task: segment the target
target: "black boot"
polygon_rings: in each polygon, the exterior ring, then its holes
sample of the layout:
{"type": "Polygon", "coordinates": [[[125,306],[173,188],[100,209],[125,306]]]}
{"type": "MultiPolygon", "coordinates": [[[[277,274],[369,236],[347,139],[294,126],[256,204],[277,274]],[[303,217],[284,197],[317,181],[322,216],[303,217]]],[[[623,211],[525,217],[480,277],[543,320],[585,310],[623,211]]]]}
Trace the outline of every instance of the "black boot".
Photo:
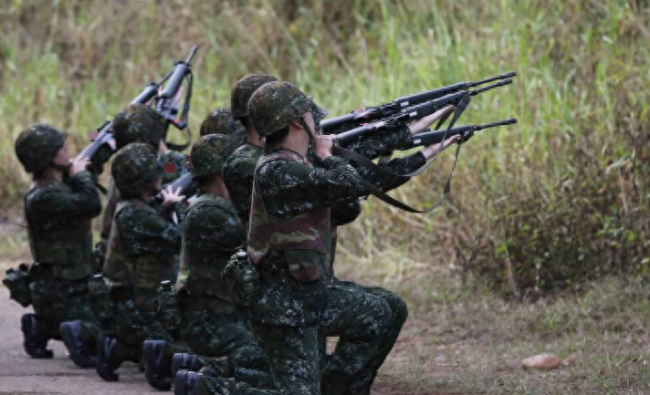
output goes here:
{"type": "Polygon", "coordinates": [[[76,320],[61,323],[60,328],[60,333],[64,343],[68,350],[71,360],[78,366],[82,368],[91,368],[96,366],[96,361],[91,352],[90,345],[85,342],[82,337],[83,325],[81,321],[76,320]]]}
{"type": "Polygon", "coordinates": [[[24,314],[21,319],[21,327],[24,338],[24,348],[27,354],[33,358],[42,359],[46,359],[53,358],[53,352],[46,348],[48,339],[39,326],[38,320],[34,314],[24,314]]]}
{"type": "Polygon", "coordinates": [[[186,370],[180,370],[175,374],[174,385],[174,395],[195,395],[195,391],[201,375],[200,373],[190,371],[186,370]]]}
{"type": "Polygon", "coordinates": [[[116,355],[118,343],[118,339],[100,333],[97,339],[97,351],[96,370],[99,376],[106,381],[113,382],[119,380],[119,375],[114,372],[119,366],[120,363],[116,355]]]}
{"type": "Polygon", "coordinates": [[[170,377],[169,366],[165,366],[165,341],[153,340],[146,340],[143,345],[143,356],[145,363],[145,376],[149,384],[155,389],[162,391],[167,391],[171,389],[171,382],[167,379],[170,377]]]}
{"type": "Polygon", "coordinates": [[[201,369],[202,365],[196,355],[184,353],[175,353],[173,358],[172,369],[172,377],[175,377],[177,372],[181,370],[198,371],[201,369]]]}

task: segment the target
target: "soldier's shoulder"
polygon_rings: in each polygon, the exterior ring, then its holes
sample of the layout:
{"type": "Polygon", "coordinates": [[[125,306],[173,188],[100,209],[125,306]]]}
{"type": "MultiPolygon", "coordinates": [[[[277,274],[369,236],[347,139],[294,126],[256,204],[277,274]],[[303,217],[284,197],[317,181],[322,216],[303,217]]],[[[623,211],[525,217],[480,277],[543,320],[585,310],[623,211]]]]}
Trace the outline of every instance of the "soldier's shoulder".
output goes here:
{"type": "Polygon", "coordinates": [[[26,195],[26,199],[29,203],[36,204],[46,201],[53,198],[59,198],[63,197],[61,193],[72,193],[69,187],[63,183],[52,180],[42,183],[36,184],[30,189],[26,195]]]}

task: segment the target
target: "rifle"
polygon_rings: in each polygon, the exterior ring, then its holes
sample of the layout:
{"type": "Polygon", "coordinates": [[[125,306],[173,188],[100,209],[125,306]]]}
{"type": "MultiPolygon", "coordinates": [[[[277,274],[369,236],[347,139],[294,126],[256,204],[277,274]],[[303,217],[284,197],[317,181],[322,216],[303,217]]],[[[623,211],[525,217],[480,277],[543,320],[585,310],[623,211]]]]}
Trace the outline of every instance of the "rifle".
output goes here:
{"type": "MultiPolygon", "coordinates": [[[[110,145],[110,143],[113,139],[113,126],[111,121],[107,121],[97,129],[98,134],[96,138],[80,152],[79,156],[84,156],[92,159],[99,149],[105,145],[109,146],[112,153],[113,149],[110,145]]],[[[130,102],[130,104],[144,104],[148,102],[156,96],[159,86],[156,82],[150,82],[145,88],[137,97],[130,102]]]]}
{"type": "Polygon", "coordinates": [[[404,125],[429,115],[449,105],[455,105],[462,112],[468,105],[471,97],[490,90],[513,83],[513,80],[509,78],[483,88],[473,91],[463,90],[404,109],[396,114],[376,122],[346,131],[337,135],[336,143],[343,144],[363,135],[374,132],[391,129],[397,126],[404,125]]]}
{"type": "Polygon", "coordinates": [[[448,130],[444,130],[426,131],[413,136],[413,142],[411,148],[439,143],[446,139],[450,138],[456,135],[461,135],[461,143],[465,142],[471,138],[475,132],[495,127],[509,125],[517,123],[516,118],[512,118],[503,121],[481,125],[475,125],[471,124],[452,128],[448,130]]]}
{"type": "MultiPolygon", "coordinates": [[[[191,98],[192,94],[193,78],[191,67],[191,63],[199,47],[194,46],[191,51],[188,57],[185,61],[176,61],[174,68],[162,81],[160,85],[166,83],[162,91],[155,100],[154,108],[168,121],[168,125],[173,124],[177,129],[182,130],[186,129],[187,125],[191,98]],[[185,77],[189,79],[188,88],[180,117],[178,117],[180,104],[175,97],[178,93],[185,77]]],[[[191,135],[188,128],[187,133],[187,141],[183,144],[179,145],[171,143],[166,143],[171,150],[181,151],[188,147],[191,141],[191,135]]]]}
{"type": "MultiPolygon", "coordinates": [[[[196,183],[193,182],[192,175],[191,173],[186,173],[178,178],[172,182],[162,187],[165,189],[170,185],[173,191],[180,187],[181,189],[181,195],[184,195],[188,198],[196,193],[197,187],[196,183]]],[[[161,191],[153,198],[154,203],[158,205],[162,204],[164,199],[161,191]]]]}
{"type": "Polygon", "coordinates": [[[461,91],[465,91],[478,86],[497,81],[502,81],[516,76],[516,72],[514,71],[477,81],[461,82],[439,88],[421,92],[399,98],[385,104],[373,107],[369,107],[365,109],[322,121],[320,125],[324,134],[332,134],[338,129],[362,124],[397,115],[408,107],[416,105],[443,97],[447,95],[461,91]]]}

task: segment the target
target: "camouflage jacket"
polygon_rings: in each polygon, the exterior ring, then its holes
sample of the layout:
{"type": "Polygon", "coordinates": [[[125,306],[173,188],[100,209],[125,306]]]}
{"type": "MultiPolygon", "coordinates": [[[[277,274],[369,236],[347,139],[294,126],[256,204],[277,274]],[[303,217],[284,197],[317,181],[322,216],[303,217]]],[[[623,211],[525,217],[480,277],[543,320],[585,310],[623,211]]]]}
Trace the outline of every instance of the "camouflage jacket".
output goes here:
{"type": "MultiPolygon", "coordinates": [[[[103,272],[105,278],[115,285],[132,287],[135,302],[137,306],[150,310],[155,302],[157,289],[161,281],[166,280],[176,281],[175,261],[180,245],[180,235],[181,225],[176,224],[166,215],[160,213],[142,200],[134,199],[122,201],[118,204],[109,240],[106,261],[103,272]]],[[[180,211],[181,204],[177,204],[176,210],[177,216],[180,211]]]]}
{"type": "Polygon", "coordinates": [[[68,179],[66,183],[61,183],[54,180],[38,180],[24,198],[25,211],[32,254],[34,260],[49,267],[54,277],[66,280],[75,280],[84,278],[93,273],[91,219],[99,215],[101,209],[101,205],[92,174],[87,171],[83,171],[68,179]]]}
{"type": "Polygon", "coordinates": [[[229,192],[233,203],[245,230],[249,229],[248,228],[254,174],[258,159],[262,156],[263,148],[247,143],[237,148],[231,156],[226,161],[223,168],[222,173],[224,180],[229,192]]]}
{"type": "MultiPolygon", "coordinates": [[[[113,179],[110,179],[106,199],[106,203],[102,220],[101,231],[100,236],[102,241],[106,242],[109,238],[115,210],[120,199],[120,195],[119,191],[115,186],[113,179]]],[[[187,168],[185,165],[186,158],[185,154],[175,151],[168,151],[168,153],[161,155],[161,164],[176,164],[178,171],[171,173],[163,173],[162,180],[162,185],[165,185],[175,180],[187,172],[187,168]]]]}
{"type": "Polygon", "coordinates": [[[183,228],[180,269],[176,285],[176,289],[179,294],[188,296],[187,302],[191,303],[192,296],[201,297],[205,295],[214,299],[210,306],[213,312],[220,314],[231,314],[235,312],[226,284],[222,280],[222,273],[230,258],[237,248],[243,246],[245,241],[245,233],[232,203],[228,200],[214,194],[204,194],[199,197],[188,210],[183,228]]]}

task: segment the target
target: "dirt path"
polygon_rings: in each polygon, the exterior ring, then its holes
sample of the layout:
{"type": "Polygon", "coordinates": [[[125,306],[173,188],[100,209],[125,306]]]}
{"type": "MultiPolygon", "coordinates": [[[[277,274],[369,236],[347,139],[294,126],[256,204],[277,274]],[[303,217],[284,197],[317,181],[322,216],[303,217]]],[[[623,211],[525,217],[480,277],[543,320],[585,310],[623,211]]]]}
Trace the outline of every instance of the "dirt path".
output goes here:
{"type": "MultiPolygon", "coordinates": [[[[147,393],[160,393],[150,388],[135,364],[125,363],[118,372],[120,376],[120,381],[116,383],[108,383],[99,378],[93,369],[81,369],[77,367],[69,360],[65,348],[61,342],[51,341],[49,347],[54,351],[55,357],[49,360],[35,360],[28,357],[25,353],[22,346],[22,334],[20,330],[20,316],[32,309],[24,309],[9,298],[9,294],[6,288],[0,286],[0,311],[2,315],[0,322],[0,395],[16,394],[20,395],[61,394],[84,395],[101,395],[108,394],[133,395],[147,393]]],[[[396,395],[413,393],[407,388],[394,387],[385,383],[373,387],[373,395],[396,395]]]]}
{"type": "Polygon", "coordinates": [[[116,383],[108,383],[101,380],[93,369],[81,369],[75,366],[68,358],[65,348],[61,342],[50,342],[50,347],[55,353],[54,358],[49,360],[35,360],[28,357],[24,352],[22,346],[22,334],[20,330],[20,316],[28,311],[10,300],[8,291],[4,287],[0,287],[0,311],[2,315],[0,322],[0,395],[11,394],[31,395],[42,394],[59,394],[98,395],[111,394],[132,395],[156,392],[147,385],[142,375],[135,364],[127,363],[119,370],[120,376],[120,381],[116,383]]]}

